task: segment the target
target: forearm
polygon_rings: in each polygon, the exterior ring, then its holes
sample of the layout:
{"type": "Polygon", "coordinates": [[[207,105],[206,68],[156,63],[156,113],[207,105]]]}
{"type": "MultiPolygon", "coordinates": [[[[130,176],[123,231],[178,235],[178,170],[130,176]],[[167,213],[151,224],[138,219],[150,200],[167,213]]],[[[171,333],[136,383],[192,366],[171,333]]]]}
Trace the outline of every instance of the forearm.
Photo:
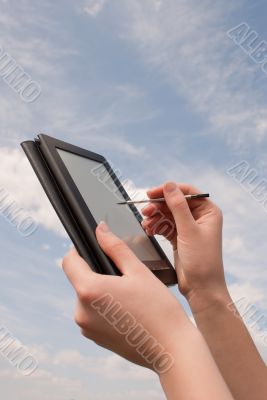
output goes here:
{"type": "Polygon", "coordinates": [[[198,294],[192,297],[189,301],[196,322],[199,329],[203,335],[222,374],[233,395],[236,400],[265,400],[267,397],[267,372],[266,367],[258,352],[256,347],[246,327],[234,306],[226,287],[220,291],[213,290],[213,294],[198,294]]]}
{"type": "Polygon", "coordinates": [[[174,363],[171,369],[164,374],[160,375],[160,380],[168,400],[230,400],[234,400],[220,373],[202,336],[196,328],[192,327],[182,334],[173,345],[171,353],[173,354],[174,363]]]}

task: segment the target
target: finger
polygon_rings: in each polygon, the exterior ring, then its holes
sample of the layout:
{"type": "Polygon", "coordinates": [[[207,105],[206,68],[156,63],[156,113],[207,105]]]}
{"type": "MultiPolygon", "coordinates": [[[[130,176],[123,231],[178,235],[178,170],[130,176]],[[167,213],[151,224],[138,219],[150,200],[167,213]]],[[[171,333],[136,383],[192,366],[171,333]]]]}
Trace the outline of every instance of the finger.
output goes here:
{"type": "Polygon", "coordinates": [[[173,238],[173,237],[177,235],[176,230],[175,224],[173,218],[168,220],[163,220],[155,218],[148,218],[142,222],[143,229],[147,232],[149,232],[149,235],[159,235],[163,236],[169,240],[173,238]]]}
{"type": "Polygon", "coordinates": [[[154,230],[158,232],[159,228],[160,227],[161,227],[164,225],[169,225],[167,226],[174,225],[173,217],[169,218],[170,219],[164,218],[162,218],[158,216],[154,217],[147,218],[141,222],[144,229],[150,229],[154,230]]]}
{"type": "Polygon", "coordinates": [[[195,229],[196,225],[186,199],[185,199],[184,194],[180,189],[177,184],[172,182],[169,182],[164,185],[164,195],[167,204],[173,215],[175,221],[178,234],[179,235],[187,234],[191,232],[195,229]]]}
{"type": "Polygon", "coordinates": [[[142,224],[142,227],[146,229],[148,228],[152,228],[154,224],[155,225],[159,220],[159,217],[149,217],[145,219],[144,219],[141,224],[142,224]]]}
{"type": "Polygon", "coordinates": [[[151,203],[149,204],[141,210],[142,214],[147,217],[149,217],[153,216],[157,214],[160,215],[160,214],[163,215],[170,214],[170,211],[166,203],[151,203]]]}
{"type": "MultiPolygon", "coordinates": [[[[200,199],[193,199],[188,201],[188,204],[194,218],[197,219],[202,215],[209,211],[210,210],[215,207],[217,208],[215,204],[208,198],[202,198],[200,199]]],[[[197,194],[202,193],[204,192],[200,190],[194,186],[184,183],[178,183],[178,186],[182,192],[186,195],[187,194],[197,194]]]]}
{"type": "Polygon", "coordinates": [[[147,192],[148,197],[151,199],[163,197],[163,192],[164,184],[161,185],[150,189],[147,192]]]}
{"type": "Polygon", "coordinates": [[[141,213],[145,216],[149,217],[153,215],[156,209],[155,205],[151,203],[150,204],[141,209],[141,213]]]}
{"type": "Polygon", "coordinates": [[[150,230],[148,231],[153,232],[153,235],[155,235],[159,226],[159,218],[149,218],[143,221],[142,222],[142,226],[144,230],[150,230]]]}
{"type": "MultiPolygon", "coordinates": [[[[193,186],[186,183],[177,183],[177,185],[180,189],[185,195],[190,194],[196,194],[201,193],[199,189],[193,186]]],[[[164,184],[160,185],[160,186],[152,188],[147,191],[148,196],[150,199],[159,198],[164,196],[164,184]]]]}
{"type": "Polygon", "coordinates": [[[148,237],[149,236],[154,236],[154,233],[152,232],[153,231],[148,228],[146,228],[145,231],[148,237]]]}
{"type": "Polygon", "coordinates": [[[89,282],[97,276],[97,274],[91,270],[89,266],[79,255],[77,251],[73,248],[64,258],[62,263],[62,267],[68,279],[74,288],[77,292],[89,282]]]}
{"type": "MultiPolygon", "coordinates": [[[[189,207],[193,214],[193,216],[197,218],[204,213],[214,207],[215,207],[215,205],[210,199],[206,198],[201,198],[203,199],[193,199],[188,201],[188,203],[189,207]]],[[[198,188],[192,185],[185,183],[177,183],[177,185],[184,195],[193,194],[197,194],[202,193],[198,188]]],[[[164,197],[164,185],[160,185],[160,186],[150,189],[147,194],[149,198],[154,199],[152,198],[157,198],[164,197]]],[[[164,206],[164,202],[162,205],[164,206]]]]}
{"type": "Polygon", "coordinates": [[[107,225],[102,221],[98,226],[96,232],[97,239],[102,249],[111,259],[119,269],[124,275],[129,275],[133,272],[136,272],[140,270],[140,268],[144,268],[144,266],[141,262],[125,243],[112,233],[107,225]]]}

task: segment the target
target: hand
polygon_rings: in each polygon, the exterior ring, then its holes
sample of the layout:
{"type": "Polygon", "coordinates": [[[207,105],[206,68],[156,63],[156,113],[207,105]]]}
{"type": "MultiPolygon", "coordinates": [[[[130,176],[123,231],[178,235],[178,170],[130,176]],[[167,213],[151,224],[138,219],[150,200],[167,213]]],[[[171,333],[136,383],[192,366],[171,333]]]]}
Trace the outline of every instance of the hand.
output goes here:
{"type": "Polygon", "coordinates": [[[222,214],[219,208],[207,199],[196,199],[187,201],[183,195],[187,194],[202,193],[192,186],[184,184],[167,183],[167,184],[157,187],[148,191],[149,198],[154,198],[165,197],[167,203],[151,203],[141,211],[146,218],[142,224],[148,235],[160,234],[164,236],[171,242],[174,251],[176,271],[178,276],[179,288],[182,294],[186,297],[189,302],[193,312],[197,312],[210,305],[212,300],[216,300],[217,297],[224,296],[226,289],[223,266],[222,255],[222,214]]]}
{"type": "Polygon", "coordinates": [[[64,271],[77,293],[77,305],[75,315],[76,322],[80,327],[84,336],[94,341],[101,346],[106,348],[137,364],[147,367],[160,373],[159,362],[154,362],[162,352],[171,352],[172,344],[176,342],[180,335],[188,334],[188,332],[195,329],[181,307],[177,300],[170,292],[132,252],[126,245],[109,231],[107,225],[101,222],[96,231],[96,235],[99,243],[104,252],[112,259],[121,272],[123,276],[108,276],[94,273],[76,251],[72,250],[63,260],[63,267],[64,271]],[[138,342],[141,342],[150,335],[149,341],[138,348],[138,342]]]}

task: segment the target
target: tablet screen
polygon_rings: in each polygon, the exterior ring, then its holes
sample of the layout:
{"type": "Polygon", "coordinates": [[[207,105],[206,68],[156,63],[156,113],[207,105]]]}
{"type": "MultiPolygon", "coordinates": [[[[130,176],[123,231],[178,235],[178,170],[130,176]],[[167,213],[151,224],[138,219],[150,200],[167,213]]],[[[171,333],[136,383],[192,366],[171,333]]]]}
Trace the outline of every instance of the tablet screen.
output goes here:
{"type": "Polygon", "coordinates": [[[131,209],[128,205],[118,205],[117,202],[125,200],[104,164],[61,149],[57,149],[59,154],[67,169],[96,222],[105,221],[113,232],[120,238],[125,241],[140,260],[152,270],[169,269],[169,267],[160,256],[153,244],[147,236],[131,209]]]}

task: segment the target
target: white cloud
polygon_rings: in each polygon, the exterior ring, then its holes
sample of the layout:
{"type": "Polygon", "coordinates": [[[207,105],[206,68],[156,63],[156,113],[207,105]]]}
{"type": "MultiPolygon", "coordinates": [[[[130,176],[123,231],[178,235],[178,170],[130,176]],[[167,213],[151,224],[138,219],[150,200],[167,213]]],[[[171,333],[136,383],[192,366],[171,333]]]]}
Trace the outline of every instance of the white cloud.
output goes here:
{"type": "Polygon", "coordinates": [[[21,400],[32,399],[40,397],[40,393],[42,393],[42,399],[47,400],[51,399],[51,398],[59,400],[64,396],[64,398],[69,398],[79,395],[82,400],[86,400],[86,396],[83,387],[82,381],[70,377],[68,378],[60,375],[60,370],[56,373],[43,368],[39,368],[31,375],[26,378],[16,370],[16,368],[12,367],[4,369],[4,365],[1,365],[0,377],[5,378],[5,385],[3,385],[3,395],[9,392],[8,387],[12,387],[11,395],[15,397],[19,397],[21,400]]]}
{"type": "Polygon", "coordinates": [[[49,244],[45,243],[43,244],[42,245],[42,250],[47,251],[49,251],[51,247],[50,246],[49,244]]]}
{"type": "Polygon", "coordinates": [[[66,234],[53,208],[47,198],[26,157],[20,149],[0,148],[1,167],[0,174],[0,186],[10,193],[11,197],[15,200],[18,207],[22,207],[29,215],[46,228],[66,237],[66,234]]]}
{"type": "Polygon", "coordinates": [[[258,304],[259,306],[263,306],[267,311],[267,302],[265,290],[261,288],[254,286],[248,282],[243,282],[245,283],[236,283],[229,285],[229,291],[234,302],[239,302],[237,301],[244,298],[248,304],[258,304]]]}
{"type": "Polygon", "coordinates": [[[84,11],[92,17],[95,17],[102,11],[104,7],[107,2],[107,0],[87,0],[87,2],[85,6],[84,7],[84,11]]]}
{"type": "Polygon", "coordinates": [[[106,392],[103,387],[94,391],[94,398],[101,399],[124,399],[126,394],[124,390],[126,383],[127,387],[127,397],[130,399],[139,399],[144,400],[148,397],[154,400],[165,399],[156,374],[144,368],[136,366],[114,354],[93,357],[85,354],[77,350],[65,349],[55,353],[51,350],[51,346],[45,347],[38,345],[32,345],[29,349],[39,362],[39,368],[26,380],[13,368],[4,367],[4,362],[0,360],[0,364],[1,368],[0,377],[5,378],[7,382],[16,380],[16,384],[12,392],[13,394],[22,391],[22,400],[28,398],[32,399],[38,391],[45,393],[44,399],[47,400],[53,390],[53,399],[59,400],[63,395],[84,400],[88,399],[88,394],[92,389],[92,385],[94,381],[100,382],[99,377],[105,379],[109,382],[110,390],[106,392]],[[116,393],[113,387],[114,381],[119,383],[121,387],[120,393],[116,393]],[[31,389],[30,393],[24,385],[26,382],[30,382],[31,389]],[[75,373],[73,373],[73,366],[75,366],[75,373]],[[90,376],[90,380],[83,378],[90,376]],[[130,386],[137,387],[131,390],[130,386]]]}
{"type": "Polygon", "coordinates": [[[58,268],[62,269],[62,263],[63,259],[61,258],[59,258],[55,260],[55,262],[58,268]]]}
{"type": "Polygon", "coordinates": [[[148,369],[142,368],[131,363],[127,361],[115,354],[113,354],[103,357],[98,357],[92,358],[82,355],[78,350],[64,350],[55,355],[54,360],[55,365],[75,365],[86,373],[94,372],[94,373],[103,375],[109,379],[119,379],[156,380],[156,375],[148,369]]]}

